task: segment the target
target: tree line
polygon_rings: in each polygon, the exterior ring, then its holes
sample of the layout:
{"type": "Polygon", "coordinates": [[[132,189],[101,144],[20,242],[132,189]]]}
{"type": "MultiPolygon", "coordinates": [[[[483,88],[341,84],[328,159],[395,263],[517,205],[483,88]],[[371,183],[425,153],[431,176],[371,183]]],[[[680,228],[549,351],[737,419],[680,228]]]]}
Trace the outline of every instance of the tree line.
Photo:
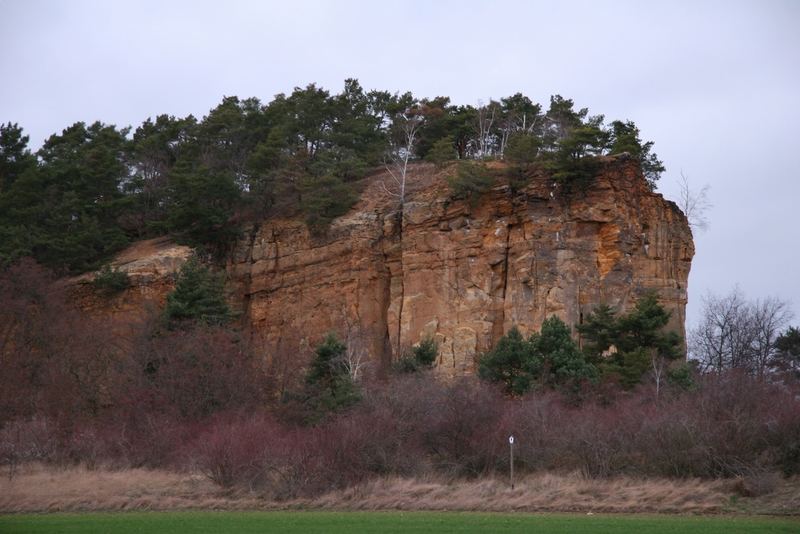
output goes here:
{"type": "Polygon", "coordinates": [[[113,253],[132,240],[166,234],[212,253],[222,253],[239,232],[242,222],[275,215],[302,215],[313,230],[320,231],[334,218],[346,212],[356,200],[361,179],[372,169],[387,168],[397,180],[391,191],[402,200],[408,165],[415,161],[480,161],[493,158],[511,161],[522,177],[531,166],[545,168],[567,191],[592,179],[599,155],[627,152],[640,161],[651,188],[665,168],[632,121],[614,121],[605,126],[603,115],[590,116],[586,108],[578,109],[572,100],[552,95],[547,109],[520,93],[476,106],[452,104],[448,97],[419,98],[411,94],[363,89],[357,80],[348,79],[336,95],[313,84],[276,96],[266,105],[256,98],[226,97],[203,118],[158,115],[133,128],[80,121],[49,137],[35,154],[28,146],[28,137],[17,123],[0,124],[0,259],[4,264],[26,255],[61,273],[74,273],[98,268],[113,253]]]}

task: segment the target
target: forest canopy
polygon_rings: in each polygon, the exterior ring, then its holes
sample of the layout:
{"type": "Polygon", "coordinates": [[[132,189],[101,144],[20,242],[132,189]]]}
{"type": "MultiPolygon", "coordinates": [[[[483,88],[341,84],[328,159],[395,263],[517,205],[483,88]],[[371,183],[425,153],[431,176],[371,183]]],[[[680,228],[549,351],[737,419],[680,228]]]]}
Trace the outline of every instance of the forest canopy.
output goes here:
{"type": "Polygon", "coordinates": [[[449,97],[419,98],[411,94],[364,89],[356,79],[348,79],[336,95],[314,84],[276,96],[266,105],[256,98],[226,97],[203,118],[158,115],[133,128],[80,121],[49,137],[38,151],[32,152],[23,128],[15,123],[0,124],[0,263],[7,264],[26,255],[61,273],[75,273],[98,268],[109,256],[133,240],[167,234],[209,253],[222,254],[237,235],[243,221],[278,215],[302,215],[313,231],[322,231],[332,219],[345,213],[356,200],[358,182],[369,170],[388,165],[393,159],[434,161],[504,159],[518,169],[543,168],[569,191],[593,178],[597,155],[627,153],[638,160],[651,189],[665,168],[632,121],[617,121],[605,126],[603,115],[589,115],[587,108],[577,108],[572,100],[555,94],[545,107],[520,93],[476,106],[452,104],[449,97]]]}

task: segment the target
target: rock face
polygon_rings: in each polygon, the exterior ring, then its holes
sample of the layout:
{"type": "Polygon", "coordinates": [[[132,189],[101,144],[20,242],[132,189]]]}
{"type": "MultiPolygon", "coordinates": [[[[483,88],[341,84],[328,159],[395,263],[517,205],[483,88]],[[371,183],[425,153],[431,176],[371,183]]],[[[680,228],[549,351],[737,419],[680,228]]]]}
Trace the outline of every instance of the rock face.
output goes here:
{"type": "Polygon", "coordinates": [[[173,290],[176,276],[181,267],[191,256],[193,251],[190,247],[175,244],[168,238],[162,237],[136,242],[116,256],[110,267],[127,274],[132,286],[125,291],[111,297],[99,295],[90,285],[95,274],[87,274],[72,280],[74,296],[84,310],[99,316],[106,317],[119,325],[122,337],[126,326],[143,319],[149,315],[158,313],[165,303],[167,294],[173,290]]]}
{"type": "Polygon", "coordinates": [[[524,333],[539,329],[544,319],[554,314],[574,327],[601,302],[624,312],[646,291],[655,291],[663,305],[672,312],[671,328],[683,335],[688,276],[694,248],[687,220],[675,204],[648,190],[637,164],[625,157],[605,158],[603,170],[589,191],[566,199],[547,176],[534,177],[525,191],[513,192],[508,186],[498,185],[475,205],[449,198],[444,171],[437,173],[427,164],[413,168],[404,205],[382,191],[380,176],[374,177],[355,209],[335,221],[324,237],[311,235],[302,220],[271,220],[252,227],[238,246],[228,266],[232,299],[240,308],[246,325],[269,357],[295,358],[304,366],[314,345],[329,331],[336,331],[357,352],[365,354],[379,370],[425,336],[432,336],[440,343],[437,371],[451,376],[473,372],[477,355],[488,349],[514,324],[524,333]]]}
{"type": "MultiPolygon", "coordinates": [[[[402,210],[396,197],[386,194],[381,175],[372,176],[358,204],[320,236],[311,234],[304,222],[296,219],[268,220],[249,228],[227,264],[229,300],[267,358],[279,358],[287,365],[305,367],[316,344],[331,330],[347,341],[355,357],[361,356],[376,371],[386,370],[396,357],[428,335],[439,343],[437,371],[449,377],[473,372],[477,355],[487,350],[515,324],[525,334],[539,329],[545,318],[555,314],[574,328],[601,302],[624,313],[646,292],[655,290],[661,303],[672,313],[670,328],[684,336],[686,285],[694,249],[687,220],[675,204],[648,190],[637,164],[625,157],[605,158],[603,170],[587,192],[566,198],[546,175],[534,176],[526,189],[514,192],[506,185],[498,185],[474,204],[452,200],[445,178],[453,169],[436,172],[431,165],[413,166],[402,210]]],[[[158,312],[174,285],[175,275],[193,251],[161,238],[137,243],[119,255],[111,265],[129,274],[133,287],[111,298],[99,296],[87,283],[73,285],[84,310],[116,321],[123,336],[126,325],[158,312]]],[[[91,281],[91,274],[76,281],[91,281]]]]}

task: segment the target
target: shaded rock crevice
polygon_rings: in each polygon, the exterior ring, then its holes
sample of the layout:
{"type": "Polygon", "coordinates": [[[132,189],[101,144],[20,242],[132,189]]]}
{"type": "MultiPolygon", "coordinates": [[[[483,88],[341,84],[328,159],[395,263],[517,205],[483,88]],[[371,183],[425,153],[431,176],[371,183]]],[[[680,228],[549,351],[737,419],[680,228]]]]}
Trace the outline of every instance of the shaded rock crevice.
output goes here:
{"type": "MultiPolygon", "coordinates": [[[[377,216],[382,228],[376,246],[380,251],[381,263],[378,270],[378,280],[380,284],[379,299],[377,306],[380,311],[380,329],[383,333],[383,341],[379,356],[381,374],[388,370],[393,360],[392,336],[390,330],[393,326],[389,320],[390,308],[392,300],[392,282],[393,278],[390,266],[390,251],[392,235],[387,235],[387,216],[380,211],[377,216]]],[[[399,322],[398,324],[398,335],[399,333],[399,322]]]]}
{"type": "MultiPolygon", "coordinates": [[[[404,203],[401,203],[398,213],[396,222],[397,232],[397,239],[399,251],[399,280],[398,278],[399,294],[398,299],[399,301],[397,317],[397,342],[395,358],[402,357],[403,348],[402,343],[403,336],[402,335],[403,313],[405,302],[405,288],[404,265],[403,256],[404,248],[403,237],[404,215],[404,203]]],[[[387,310],[389,304],[387,301],[387,310]]]]}
{"type": "Polygon", "coordinates": [[[510,246],[510,242],[513,225],[509,223],[505,227],[505,241],[502,254],[502,260],[499,264],[499,277],[501,280],[495,306],[495,314],[493,321],[491,339],[491,346],[494,346],[497,342],[504,334],[506,330],[505,321],[505,314],[510,266],[509,262],[510,246]]]}

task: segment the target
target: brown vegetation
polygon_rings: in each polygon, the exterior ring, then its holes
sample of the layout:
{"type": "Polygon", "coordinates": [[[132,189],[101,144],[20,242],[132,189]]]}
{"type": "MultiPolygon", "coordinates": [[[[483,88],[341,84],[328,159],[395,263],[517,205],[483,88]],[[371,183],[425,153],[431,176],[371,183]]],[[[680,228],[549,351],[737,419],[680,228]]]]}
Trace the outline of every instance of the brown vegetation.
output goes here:
{"type": "Polygon", "coordinates": [[[528,475],[517,482],[513,491],[505,479],[493,477],[470,480],[466,479],[385,477],[373,479],[346,489],[329,492],[318,497],[275,501],[253,492],[220,488],[203,475],[137,468],[118,470],[88,469],[84,466],[61,468],[28,463],[14,478],[0,477],[0,513],[77,511],[216,509],[236,510],[312,508],[350,510],[453,510],[476,511],[568,511],[577,512],[724,513],[739,512],[769,514],[796,514],[800,504],[800,482],[796,479],[781,480],[773,493],[769,497],[738,499],[735,480],[667,479],[616,477],[609,479],[591,479],[577,473],[563,474],[544,473],[528,475]]]}
{"type": "Polygon", "coordinates": [[[89,466],[144,467],[199,471],[222,487],[244,489],[278,501],[317,496],[383,476],[421,477],[428,476],[487,478],[508,471],[507,435],[517,435],[516,466],[521,473],[578,472],[589,478],[637,477],[706,478],[742,477],[741,495],[769,493],[771,473],[797,474],[800,411],[795,393],[784,386],[757,383],[743,376],[712,377],[694,392],[663,394],[657,399],[647,390],[619,397],[613,402],[571,398],[553,394],[534,394],[519,400],[506,399],[494,389],[469,380],[444,385],[422,374],[367,386],[360,404],[309,427],[286,419],[294,414],[278,405],[273,410],[223,411],[204,417],[197,411],[168,410],[158,402],[122,409],[114,415],[67,425],[54,419],[7,422],[0,434],[3,459],[12,474],[14,465],[34,459],[63,467],[86,461],[89,466]]]}

